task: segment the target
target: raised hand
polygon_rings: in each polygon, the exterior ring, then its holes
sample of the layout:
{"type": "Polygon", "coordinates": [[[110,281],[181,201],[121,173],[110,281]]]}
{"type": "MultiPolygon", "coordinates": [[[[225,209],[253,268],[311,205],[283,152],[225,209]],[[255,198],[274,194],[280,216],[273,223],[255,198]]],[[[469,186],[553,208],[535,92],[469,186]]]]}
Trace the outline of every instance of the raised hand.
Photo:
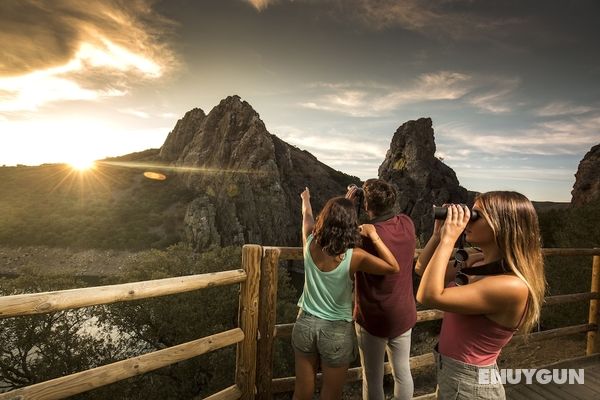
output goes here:
{"type": "Polygon", "coordinates": [[[305,187],[304,191],[300,194],[300,196],[303,202],[310,201],[310,192],[308,187],[305,187]]]}

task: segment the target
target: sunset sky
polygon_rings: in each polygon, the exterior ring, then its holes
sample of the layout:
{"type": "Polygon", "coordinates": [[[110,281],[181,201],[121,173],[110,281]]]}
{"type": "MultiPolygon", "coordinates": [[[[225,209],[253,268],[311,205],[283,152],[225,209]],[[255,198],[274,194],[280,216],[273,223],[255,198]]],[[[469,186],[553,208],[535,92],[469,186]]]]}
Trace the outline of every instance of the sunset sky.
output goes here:
{"type": "Polygon", "coordinates": [[[408,119],[432,117],[438,156],[455,171],[462,186],[477,191],[504,189],[521,191],[534,200],[569,201],[578,163],[593,145],[600,143],[600,1],[590,1],[364,0],[170,0],[158,1],[0,0],[0,165],[70,162],[114,156],[161,146],[176,122],[187,111],[198,106],[207,113],[222,99],[235,93],[255,107],[270,132],[312,154],[335,169],[364,178],[376,177],[395,130],[408,119]]]}

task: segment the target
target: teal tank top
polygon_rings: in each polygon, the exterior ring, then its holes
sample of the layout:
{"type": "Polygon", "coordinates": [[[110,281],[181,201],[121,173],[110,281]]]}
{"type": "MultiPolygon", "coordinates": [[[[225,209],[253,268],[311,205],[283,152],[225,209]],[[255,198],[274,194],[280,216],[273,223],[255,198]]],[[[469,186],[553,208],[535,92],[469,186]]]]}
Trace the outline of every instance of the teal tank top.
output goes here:
{"type": "Polygon", "coordinates": [[[308,313],[313,315],[322,319],[333,321],[340,320],[351,322],[353,309],[352,305],[353,281],[349,275],[349,270],[353,249],[348,249],[345,253],[344,258],[336,268],[328,272],[324,272],[319,269],[314,262],[310,254],[309,248],[314,236],[311,234],[307,239],[306,245],[304,249],[304,266],[305,278],[303,292],[298,302],[298,306],[308,313]]]}

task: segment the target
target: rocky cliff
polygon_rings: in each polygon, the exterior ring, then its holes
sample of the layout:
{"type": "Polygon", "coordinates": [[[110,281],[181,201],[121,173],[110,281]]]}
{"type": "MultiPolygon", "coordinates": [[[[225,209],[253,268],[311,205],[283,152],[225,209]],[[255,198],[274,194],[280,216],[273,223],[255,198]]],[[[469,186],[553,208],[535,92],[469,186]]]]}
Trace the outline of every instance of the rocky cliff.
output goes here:
{"type": "Polygon", "coordinates": [[[600,198],[600,144],[599,144],[592,147],[590,151],[586,154],[579,164],[578,169],[575,175],[576,179],[575,183],[571,192],[572,196],[571,202],[572,206],[582,206],[600,198]]]}
{"type": "Polygon", "coordinates": [[[313,209],[317,213],[329,197],[344,194],[349,183],[358,183],[359,179],[334,170],[319,161],[309,153],[288,144],[268,132],[258,113],[246,102],[234,95],[223,100],[206,115],[199,109],[192,110],[183,117],[168,136],[160,152],[162,160],[174,166],[181,167],[179,177],[184,185],[195,192],[195,197],[188,207],[184,221],[187,240],[199,251],[214,246],[239,245],[246,243],[254,243],[267,245],[298,246],[301,242],[300,234],[301,220],[299,195],[306,185],[311,189],[313,209]]]}
{"type": "Polygon", "coordinates": [[[434,134],[431,118],[419,118],[421,119],[406,122],[397,129],[393,136],[390,147],[383,162],[379,168],[379,178],[394,184],[398,190],[399,195],[397,206],[399,210],[410,216],[413,220],[422,245],[428,240],[433,228],[432,206],[447,203],[472,203],[473,194],[469,194],[465,188],[461,187],[454,171],[435,157],[436,146],[434,140],[434,134]]]}

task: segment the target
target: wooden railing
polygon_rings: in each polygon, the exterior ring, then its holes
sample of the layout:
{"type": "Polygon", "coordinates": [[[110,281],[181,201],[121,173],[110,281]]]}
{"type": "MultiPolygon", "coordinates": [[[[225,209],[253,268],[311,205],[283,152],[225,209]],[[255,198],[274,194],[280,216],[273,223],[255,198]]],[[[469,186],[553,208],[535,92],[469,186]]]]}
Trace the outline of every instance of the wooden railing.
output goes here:
{"type": "Polygon", "coordinates": [[[237,352],[235,384],[208,398],[215,400],[234,399],[254,399],[258,303],[261,256],[262,247],[255,245],[246,245],[243,250],[241,269],[221,272],[107,286],[85,288],[51,292],[0,297],[0,318],[47,313],[68,309],[136,300],[187,292],[212,287],[241,283],[238,316],[238,327],[230,330],[146,354],[0,394],[0,400],[19,400],[32,399],[41,400],[60,399],[87,391],[192,358],[237,343],[237,352]]]}
{"type": "MultiPolygon", "coordinates": [[[[279,393],[293,390],[296,377],[273,378],[272,374],[273,356],[272,350],[275,339],[290,338],[293,324],[279,324],[275,323],[278,264],[280,260],[302,260],[302,248],[264,247],[261,269],[261,280],[259,324],[260,339],[258,346],[260,360],[257,360],[257,399],[271,399],[274,393],[279,393]]],[[[528,344],[552,338],[587,332],[586,356],[600,352],[600,334],[598,330],[598,314],[600,310],[599,300],[600,274],[600,249],[543,249],[544,256],[593,256],[593,261],[590,292],[562,295],[547,297],[545,305],[562,304],[581,301],[590,301],[588,324],[570,326],[533,333],[528,338],[528,344]]],[[[432,352],[411,357],[410,361],[411,369],[435,364],[432,352]]],[[[438,310],[424,310],[417,312],[417,323],[441,319],[444,313],[438,310]]],[[[362,379],[362,367],[348,369],[347,376],[347,381],[356,381],[362,379]]],[[[523,343],[525,337],[517,335],[511,340],[511,345],[523,343]]],[[[391,373],[391,366],[386,362],[385,369],[386,374],[391,373]]],[[[433,393],[418,398],[423,399],[435,398],[433,393]]],[[[416,257],[421,250],[417,250],[416,257]]],[[[320,380],[320,373],[316,378],[320,380]]]]}
{"type": "MultiPolygon", "coordinates": [[[[0,400],[49,399],[61,399],[154,370],[237,343],[235,384],[205,399],[211,400],[248,399],[271,399],[273,394],[293,390],[296,377],[273,378],[273,340],[289,338],[294,324],[276,324],[277,286],[280,260],[302,260],[302,249],[286,247],[264,247],[256,245],[244,245],[242,253],[242,269],[229,271],[116,285],[51,292],[0,297],[0,318],[47,313],[61,310],[169,295],[218,286],[241,283],[240,291],[237,328],[157,351],[0,394],[0,400]]],[[[535,342],[551,338],[587,332],[586,356],[600,352],[600,334],[598,330],[598,316],[600,309],[600,249],[544,249],[544,256],[593,256],[593,262],[590,292],[547,297],[545,305],[550,305],[584,301],[590,301],[588,323],[533,333],[527,342],[535,342]]],[[[434,361],[431,352],[410,358],[411,369],[432,365],[434,361]]],[[[417,312],[417,323],[441,319],[443,314],[440,310],[425,310],[417,312]]],[[[362,379],[362,367],[349,369],[347,375],[349,382],[362,379]]],[[[516,335],[511,343],[522,343],[524,338],[516,335]]],[[[386,375],[392,371],[388,362],[385,366],[386,375]]],[[[431,394],[420,398],[432,398],[431,394]]]]}

